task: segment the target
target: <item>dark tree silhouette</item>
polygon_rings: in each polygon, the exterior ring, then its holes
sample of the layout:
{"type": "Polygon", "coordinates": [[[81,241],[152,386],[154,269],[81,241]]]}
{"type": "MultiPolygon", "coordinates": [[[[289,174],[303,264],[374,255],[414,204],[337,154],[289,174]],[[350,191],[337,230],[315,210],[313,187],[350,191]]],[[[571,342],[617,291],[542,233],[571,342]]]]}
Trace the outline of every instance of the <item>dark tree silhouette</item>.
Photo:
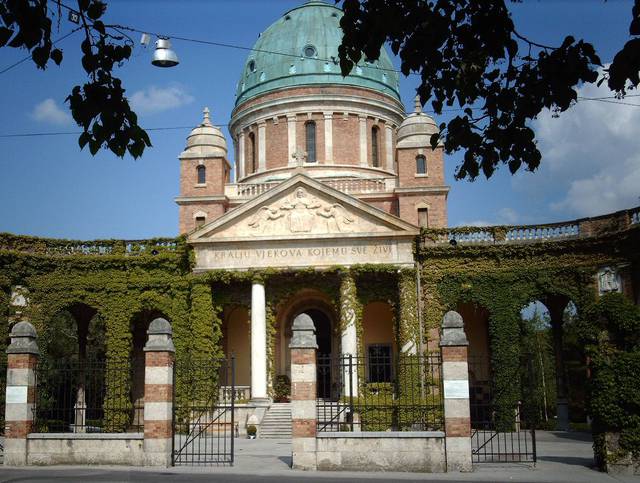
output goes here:
{"type": "Polygon", "coordinates": [[[532,171],[539,166],[541,158],[530,123],[543,109],[548,108],[556,115],[570,108],[577,99],[577,88],[583,83],[605,82],[622,97],[629,87],[636,87],[640,81],[640,36],[640,0],[634,0],[630,33],[632,37],[614,58],[610,66],[599,79],[600,60],[593,45],[568,35],[560,45],[550,46],[534,42],[519,33],[508,11],[506,0],[338,0],[345,13],[340,22],[344,35],[339,51],[340,67],[345,76],[362,59],[377,59],[382,45],[388,43],[394,53],[400,57],[402,74],[417,73],[422,77],[417,91],[423,104],[430,101],[434,111],[440,115],[444,106],[456,106],[464,109],[461,114],[440,125],[441,133],[431,138],[432,147],[442,142],[447,153],[464,150],[464,158],[455,175],[459,179],[474,179],[482,172],[488,179],[499,165],[506,164],[512,174],[523,168],[532,171]]]}

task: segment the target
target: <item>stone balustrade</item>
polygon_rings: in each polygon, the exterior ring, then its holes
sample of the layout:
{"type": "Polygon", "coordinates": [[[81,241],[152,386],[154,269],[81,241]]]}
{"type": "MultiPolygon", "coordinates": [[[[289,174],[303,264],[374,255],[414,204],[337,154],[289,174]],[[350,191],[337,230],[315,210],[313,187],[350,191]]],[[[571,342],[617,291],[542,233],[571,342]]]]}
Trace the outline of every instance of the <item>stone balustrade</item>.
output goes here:
{"type": "MultiPolygon", "coordinates": [[[[324,184],[344,193],[355,194],[382,193],[393,193],[395,186],[395,178],[332,178],[325,180],[321,180],[324,184]]],[[[225,185],[225,196],[231,199],[248,199],[262,194],[278,186],[281,183],[275,182],[266,182],[264,183],[245,183],[229,184],[225,185]]]]}
{"type": "Polygon", "coordinates": [[[558,241],[569,239],[584,238],[612,233],[620,232],[640,223],[640,207],[635,208],[597,217],[585,218],[557,223],[534,225],[473,227],[460,227],[441,229],[429,229],[423,230],[422,239],[425,244],[472,244],[526,243],[531,242],[558,241]]]}
{"type": "Polygon", "coordinates": [[[220,401],[226,403],[230,403],[232,400],[232,394],[236,403],[241,402],[246,402],[250,400],[251,396],[251,387],[248,385],[244,386],[235,386],[232,390],[232,386],[221,386],[219,394],[220,401]]]}
{"type": "Polygon", "coordinates": [[[11,250],[32,253],[58,256],[73,255],[95,255],[99,256],[112,255],[136,256],[141,255],[157,255],[162,252],[175,252],[182,242],[175,238],[161,238],[145,240],[97,240],[89,241],[54,239],[15,235],[7,233],[0,233],[0,250],[11,250]]]}

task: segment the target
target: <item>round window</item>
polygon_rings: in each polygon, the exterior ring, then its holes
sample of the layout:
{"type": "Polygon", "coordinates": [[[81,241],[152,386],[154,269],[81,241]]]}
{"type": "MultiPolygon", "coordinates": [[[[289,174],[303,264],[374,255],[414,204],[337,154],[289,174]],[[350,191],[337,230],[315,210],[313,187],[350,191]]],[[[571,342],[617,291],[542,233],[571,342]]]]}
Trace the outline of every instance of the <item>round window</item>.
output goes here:
{"type": "Polygon", "coordinates": [[[306,45],[308,46],[304,47],[303,52],[304,56],[308,58],[312,58],[316,56],[317,52],[314,46],[310,45],[306,45]]]}
{"type": "Polygon", "coordinates": [[[248,68],[249,72],[253,72],[252,73],[256,71],[256,65],[254,60],[250,60],[248,64],[248,68]]]}

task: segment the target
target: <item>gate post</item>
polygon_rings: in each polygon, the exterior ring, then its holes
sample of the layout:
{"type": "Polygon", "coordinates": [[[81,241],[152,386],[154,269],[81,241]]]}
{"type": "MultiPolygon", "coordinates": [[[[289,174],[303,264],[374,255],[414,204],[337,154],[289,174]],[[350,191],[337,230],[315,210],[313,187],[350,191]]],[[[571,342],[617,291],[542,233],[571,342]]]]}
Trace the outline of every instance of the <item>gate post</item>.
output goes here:
{"type": "Polygon", "coordinates": [[[36,341],[37,335],[33,326],[29,322],[23,321],[16,324],[11,331],[11,343],[7,349],[7,372],[5,410],[5,427],[4,464],[10,466],[23,466],[27,464],[27,436],[33,429],[36,389],[36,369],[39,353],[39,349],[36,341]]]}
{"type": "Polygon", "coordinates": [[[468,364],[467,356],[468,342],[464,329],[463,319],[460,314],[454,311],[448,311],[443,318],[440,344],[442,363],[442,373],[444,393],[444,412],[446,443],[446,449],[447,471],[472,471],[471,444],[470,406],[469,397],[468,364]]]}
{"type": "Polygon", "coordinates": [[[147,342],[144,348],[145,356],[144,420],[144,442],[145,466],[170,466],[172,462],[173,434],[173,394],[174,390],[173,369],[175,349],[172,339],[172,331],[170,323],[162,318],[156,318],[149,325],[147,342]]]}
{"type": "Polygon", "coordinates": [[[314,325],[311,317],[303,313],[295,318],[292,327],[293,335],[289,346],[291,351],[291,402],[292,424],[292,469],[317,470],[316,446],[317,421],[316,406],[316,382],[317,378],[316,367],[316,357],[317,345],[314,325]]]}

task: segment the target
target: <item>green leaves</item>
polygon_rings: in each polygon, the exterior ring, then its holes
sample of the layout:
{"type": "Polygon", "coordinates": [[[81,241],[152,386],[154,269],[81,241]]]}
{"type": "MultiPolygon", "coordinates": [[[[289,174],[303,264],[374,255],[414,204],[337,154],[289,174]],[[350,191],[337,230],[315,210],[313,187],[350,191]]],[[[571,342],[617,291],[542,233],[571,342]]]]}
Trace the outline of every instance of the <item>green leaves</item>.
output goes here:
{"type": "MultiPolygon", "coordinates": [[[[512,174],[522,169],[533,171],[538,168],[541,158],[530,123],[545,109],[561,112],[571,107],[577,99],[577,87],[584,83],[596,81],[601,63],[592,45],[568,35],[559,47],[547,47],[528,40],[517,32],[503,0],[346,0],[341,3],[345,13],[341,21],[344,36],[339,51],[341,71],[345,76],[364,53],[371,58],[388,42],[401,59],[401,70],[406,75],[414,71],[422,76],[417,92],[423,104],[430,101],[434,111],[439,115],[445,107],[458,106],[463,113],[447,122],[438,139],[432,137],[431,146],[442,142],[447,153],[465,150],[463,161],[457,168],[456,178],[473,180],[482,173],[488,179],[500,165],[506,165],[512,174]]],[[[640,66],[640,46],[631,45],[627,54],[640,66]]],[[[617,73],[620,78],[636,81],[640,67],[633,71],[617,73]]]]}
{"type": "MultiPolygon", "coordinates": [[[[106,3],[99,0],[78,0],[78,7],[83,26],[84,38],[80,45],[82,56],[81,63],[89,79],[83,86],[76,85],[67,99],[73,118],[84,129],[78,140],[78,144],[82,150],[87,146],[93,156],[101,149],[107,149],[121,158],[127,153],[137,159],[151,143],[148,135],[138,124],[137,116],[131,109],[120,80],[113,75],[113,68],[130,58],[132,50],[128,40],[119,35],[111,35],[104,23],[100,20],[106,11],[106,3]]],[[[6,0],[0,3],[0,47],[26,48],[30,51],[32,59],[38,68],[45,69],[50,59],[59,66],[63,59],[62,50],[53,47],[51,36],[52,21],[46,0],[27,1],[23,0],[6,0]]]]}

